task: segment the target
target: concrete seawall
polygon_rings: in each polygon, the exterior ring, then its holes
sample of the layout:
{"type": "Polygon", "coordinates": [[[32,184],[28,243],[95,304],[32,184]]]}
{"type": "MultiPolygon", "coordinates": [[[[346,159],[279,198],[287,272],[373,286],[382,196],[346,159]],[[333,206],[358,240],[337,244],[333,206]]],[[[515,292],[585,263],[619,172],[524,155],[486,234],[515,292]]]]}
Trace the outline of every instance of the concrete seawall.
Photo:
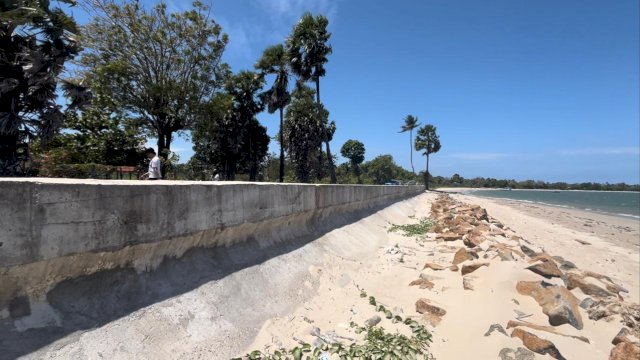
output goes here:
{"type": "Polygon", "coordinates": [[[56,321],[46,295],[61,282],[115,269],[132,269],[139,274],[155,270],[164,260],[179,258],[194,248],[228,247],[249,242],[260,248],[303,237],[313,237],[358,219],[394,202],[417,195],[424,189],[418,186],[374,186],[228,183],[190,182],[147,182],[29,179],[0,179],[0,302],[0,321],[14,321],[18,331],[36,327],[53,325],[56,321]]]}

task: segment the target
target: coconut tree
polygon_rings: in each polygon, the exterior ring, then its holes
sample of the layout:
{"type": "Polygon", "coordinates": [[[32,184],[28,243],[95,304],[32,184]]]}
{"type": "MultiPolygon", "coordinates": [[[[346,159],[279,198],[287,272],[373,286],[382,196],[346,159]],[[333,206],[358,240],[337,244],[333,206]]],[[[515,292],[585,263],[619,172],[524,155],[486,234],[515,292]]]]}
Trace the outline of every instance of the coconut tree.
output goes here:
{"type": "MultiPolygon", "coordinates": [[[[291,69],[293,73],[303,81],[311,81],[315,82],[316,88],[316,102],[320,110],[320,78],[326,74],[324,65],[328,62],[327,56],[332,53],[332,49],[328,42],[331,35],[327,30],[328,19],[322,15],[314,16],[310,13],[305,13],[296,25],[287,40],[287,51],[291,69]]],[[[337,183],[333,161],[330,148],[330,142],[326,127],[323,125],[321,137],[325,143],[331,178],[331,183],[337,183]]],[[[322,151],[320,151],[320,164],[319,168],[322,169],[322,151]]],[[[318,118],[321,119],[321,114],[318,109],[318,118]]],[[[322,175],[320,170],[319,177],[322,175]]]]}
{"type": "Polygon", "coordinates": [[[279,139],[280,145],[280,156],[279,179],[280,183],[284,181],[285,162],[284,149],[283,129],[284,119],[284,108],[289,104],[291,97],[288,89],[288,85],[290,72],[289,63],[285,48],[282,44],[278,44],[265,49],[262,56],[258,61],[255,66],[262,74],[274,74],[276,77],[272,86],[265,94],[266,98],[265,101],[269,113],[273,113],[279,109],[280,121],[279,139]]]}
{"type": "MultiPolygon", "coordinates": [[[[69,107],[79,107],[90,100],[90,93],[87,88],[72,81],[60,81],[59,75],[63,72],[65,62],[70,60],[81,51],[75,36],[79,31],[74,20],[59,7],[54,7],[51,1],[0,1],[0,175],[19,175],[16,166],[18,160],[26,151],[26,139],[38,138],[41,145],[46,146],[62,126],[63,120],[62,107],[56,103],[58,86],[62,82],[62,89],[71,100],[69,107]]],[[[75,0],[59,0],[58,4],[75,5],[75,0]]]]}
{"type": "Polygon", "coordinates": [[[423,155],[426,156],[426,163],[425,184],[427,191],[429,188],[429,155],[433,153],[437,153],[441,148],[439,137],[436,132],[436,127],[430,124],[427,124],[418,130],[416,139],[415,146],[416,151],[424,150],[423,155]]]}
{"type": "Polygon", "coordinates": [[[415,175],[415,171],[413,163],[413,147],[412,132],[413,130],[421,125],[418,122],[418,118],[415,116],[411,115],[407,115],[404,119],[404,124],[402,125],[400,133],[403,133],[409,131],[410,133],[410,157],[412,170],[415,175]]]}

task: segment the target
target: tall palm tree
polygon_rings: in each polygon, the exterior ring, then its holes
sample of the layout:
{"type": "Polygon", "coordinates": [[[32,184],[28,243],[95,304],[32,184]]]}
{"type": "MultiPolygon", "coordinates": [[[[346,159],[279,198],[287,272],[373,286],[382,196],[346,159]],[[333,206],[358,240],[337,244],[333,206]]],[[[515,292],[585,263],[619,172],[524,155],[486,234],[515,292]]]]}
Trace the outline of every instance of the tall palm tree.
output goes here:
{"type": "MultiPolygon", "coordinates": [[[[332,49],[328,42],[331,35],[327,30],[328,19],[322,15],[314,16],[307,12],[302,17],[294,28],[292,33],[287,40],[287,52],[292,72],[296,75],[303,81],[313,81],[316,85],[316,103],[318,107],[318,121],[321,122],[320,103],[320,78],[326,74],[324,64],[328,62],[327,56],[332,53],[332,49]]],[[[326,126],[322,126],[323,131],[322,138],[325,143],[331,178],[331,183],[337,182],[333,160],[330,148],[330,141],[327,131],[326,126]]],[[[322,160],[322,152],[320,152],[320,160],[322,160]]]]}
{"type": "Polygon", "coordinates": [[[404,124],[402,125],[400,133],[403,133],[409,131],[410,133],[410,153],[411,165],[413,173],[415,174],[415,171],[413,163],[413,147],[412,132],[413,130],[421,125],[418,122],[418,118],[412,115],[407,115],[404,119],[404,124]]]}
{"type": "Polygon", "coordinates": [[[426,156],[425,186],[428,191],[429,187],[429,181],[430,177],[429,170],[429,156],[434,153],[436,153],[441,149],[441,145],[440,141],[439,136],[436,131],[436,127],[430,124],[427,124],[418,130],[416,139],[415,143],[415,147],[416,151],[424,150],[423,155],[426,156]]]}
{"type": "Polygon", "coordinates": [[[285,161],[283,132],[284,122],[284,109],[290,102],[291,96],[288,90],[289,74],[289,63],[286,51],[282,44],[278,44],[265,49],[262,56],[254,66],[264,74],[275,74],[276,76],[274,83],[270,89],[265,93],[268,112],[273,113],[279,109],[280,119],[279,141],[280,143],[280,158],[279,179],[280,183],[284,181],[284,165],[285,161]]]}

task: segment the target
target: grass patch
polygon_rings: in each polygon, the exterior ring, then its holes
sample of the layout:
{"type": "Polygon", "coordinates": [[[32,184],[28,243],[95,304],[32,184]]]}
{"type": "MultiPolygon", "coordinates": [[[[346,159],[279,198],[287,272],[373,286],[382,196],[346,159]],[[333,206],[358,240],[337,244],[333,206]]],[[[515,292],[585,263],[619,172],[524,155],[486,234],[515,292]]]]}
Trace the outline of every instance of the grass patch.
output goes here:
{"type": "Polygon", "coordinates": [[[389,333],[379,326],[360,326],[353,322],[349,323],[357,334],[364,334],[363,341],[359,343],[352,342],[348,345],[338,342],[331,344],[325,344],[320,348],[304,343],[291,349],[282,349],[275,351],[271,354],[265,354],[258,350],[252,352],[241,358],[237,358],[232,360],[323,360],[337,357],[341,360],[427,360],[431,359],[427,351],[428,347],[432,340],[432,336],[426,328],[410,318],[403,319],[400,315],[394,314],[383,305],[378,303],[373,296],[369,296],[361,289],[360,298],[368,298],[369,304],[375,307],[376,311],[382,313],[385,318],[389,319],[394,323],[402,323],[411,329],[411,337],[396,333],[389,333]]]}
{"type": "Polygon", "coordinates": [[[388,230],[388,232],[397,232],[401,231],[403,236],[409,237],[426,235],[436,224],[434,220],[426,218],[420,218],[418,224],[410,224],[402,225],[392,224],[388,230]]]}

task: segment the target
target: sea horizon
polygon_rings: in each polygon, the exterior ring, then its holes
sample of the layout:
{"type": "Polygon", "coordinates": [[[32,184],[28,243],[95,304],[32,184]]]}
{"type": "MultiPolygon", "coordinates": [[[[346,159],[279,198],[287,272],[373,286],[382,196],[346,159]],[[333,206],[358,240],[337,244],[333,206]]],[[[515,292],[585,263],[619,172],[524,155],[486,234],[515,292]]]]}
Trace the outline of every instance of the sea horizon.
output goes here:
{"type": "Polygon", "coordinates": [[[524,203],[528,203],[579,210],[603,214],[613,216],[640,220],[640,192],[630,191],[581,190],[526,189],[515,189],[511,190],[501,189],[497,189],[469,188],[469,190],[463,190],[464,194],[482,197],[505,199],[524,203]],[[603,194],[600,196],[591,196],[596,194],[603,194]],[[575,195],[580,193],[585,195],[575,195]]]}

